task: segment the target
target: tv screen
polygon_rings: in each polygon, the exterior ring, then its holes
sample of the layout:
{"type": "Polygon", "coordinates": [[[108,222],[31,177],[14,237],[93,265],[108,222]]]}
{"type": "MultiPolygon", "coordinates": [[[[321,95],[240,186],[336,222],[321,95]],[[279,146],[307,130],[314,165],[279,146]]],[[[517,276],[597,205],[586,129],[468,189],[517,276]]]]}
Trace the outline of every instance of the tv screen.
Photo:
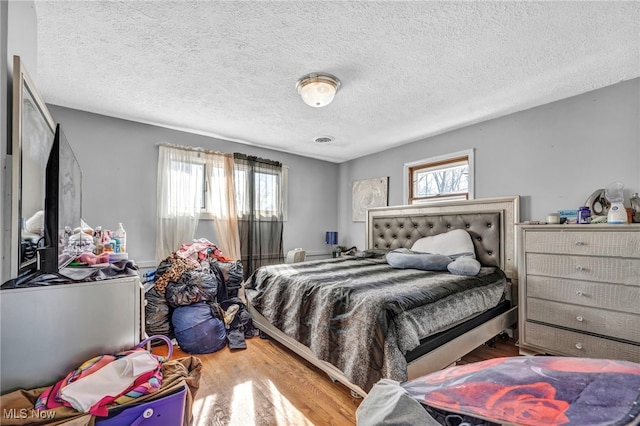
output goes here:
{"type": "Polygon", "coordinates": [[[56,128],[53,145],[46,169],[45,227],[45,241],[48,248],[45,261],[41,263],[41,272],[47,273],[56,272],[68,265],[75,257],[76,253],[67,246],[69,232],[81,226],[82,200],[82,173],[78,162],[59,123],[56,128]]]}

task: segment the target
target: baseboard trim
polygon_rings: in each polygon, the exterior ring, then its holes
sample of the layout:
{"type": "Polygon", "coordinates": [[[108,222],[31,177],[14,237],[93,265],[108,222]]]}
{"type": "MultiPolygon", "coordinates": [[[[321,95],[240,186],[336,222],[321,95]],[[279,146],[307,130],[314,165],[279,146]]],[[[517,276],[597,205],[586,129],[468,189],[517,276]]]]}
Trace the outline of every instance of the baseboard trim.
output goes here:
{"type": "Polygon", "coordinates": [[[137,261],[135,262],[138,267],[141,268],[153,268],[157,266],[155,261],[153,260],[146,260],[144,261],[137,261]]]}

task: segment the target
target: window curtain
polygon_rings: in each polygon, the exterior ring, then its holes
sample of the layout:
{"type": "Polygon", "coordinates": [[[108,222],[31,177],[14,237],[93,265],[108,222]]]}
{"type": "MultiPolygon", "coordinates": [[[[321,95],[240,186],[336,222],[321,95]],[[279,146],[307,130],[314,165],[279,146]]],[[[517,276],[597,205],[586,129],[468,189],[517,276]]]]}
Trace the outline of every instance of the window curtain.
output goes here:
{"type": "Polygon", "coordinates": [[[156,262],[159,263],[174,252],[178,250],[183,243],[192,241],[199,221],[202,204],[202,189],[204,171],[202,159],[203,152],[167,145],[160,145],[158,162],[157,209],[156,262]]]}
{"type": "Polygon", "coordinates": [[[206,165],[206,189],[205,193],[207,209],[213,217],[217,240],[216,244],[225,256],[236,260],[241,259],[240,243],[236,207],[234,177],[234,158],[232,154],[205,152],[204,161],[206,165]]]}
{"type": "Polygon", "coordinates": [[[241,256],[246,279],[254,271],[261,266],[273,264],[284,263],[283,246],[283,208],[282,185],[282,163],[241,154],[234,153],[236,195],[241,256]]]}

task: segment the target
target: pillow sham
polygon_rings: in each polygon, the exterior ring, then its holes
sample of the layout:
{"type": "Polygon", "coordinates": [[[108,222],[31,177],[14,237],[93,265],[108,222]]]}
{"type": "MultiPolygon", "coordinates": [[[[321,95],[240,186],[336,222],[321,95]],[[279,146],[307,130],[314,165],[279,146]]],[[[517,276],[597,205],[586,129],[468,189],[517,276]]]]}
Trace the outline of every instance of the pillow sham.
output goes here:
{"type": "Polygon", "coordinates": [[[471,237],[467,231],[463,229],[456,229],[445,233],[421,238],[414,242],[411,250],[418,252],[442,254],[450,257],[455,260],[458,257],[465,256],[475,258],[475,249],[471,237]]]}
{"type": "Polygon", "coordinates": [[[401,269],[414,269],[430,271],[447,271],[447,265],[452,262],[451,258],[447,256],[439,254],[417,252],[403,248],[399,248],[389,252],[386,257],[387,263],[394,268],[401,269]]]}

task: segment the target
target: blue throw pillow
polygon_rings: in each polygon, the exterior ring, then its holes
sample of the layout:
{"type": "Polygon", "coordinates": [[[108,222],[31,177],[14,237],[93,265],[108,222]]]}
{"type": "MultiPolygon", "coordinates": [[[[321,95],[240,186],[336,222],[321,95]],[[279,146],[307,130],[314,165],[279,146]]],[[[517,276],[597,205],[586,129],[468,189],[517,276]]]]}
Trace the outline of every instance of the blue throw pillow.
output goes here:
{"type": "Polygon", "coordinates": [[[430,271],[447,271],[447,265],[452,262],[451,258],[445,255],[426,253],[415,252],[408,249],[401,248],[403,249],[396,249],[389,252],[386,257],[387,263],[394,268],[405,269],[414,269],[430,271]]]}

